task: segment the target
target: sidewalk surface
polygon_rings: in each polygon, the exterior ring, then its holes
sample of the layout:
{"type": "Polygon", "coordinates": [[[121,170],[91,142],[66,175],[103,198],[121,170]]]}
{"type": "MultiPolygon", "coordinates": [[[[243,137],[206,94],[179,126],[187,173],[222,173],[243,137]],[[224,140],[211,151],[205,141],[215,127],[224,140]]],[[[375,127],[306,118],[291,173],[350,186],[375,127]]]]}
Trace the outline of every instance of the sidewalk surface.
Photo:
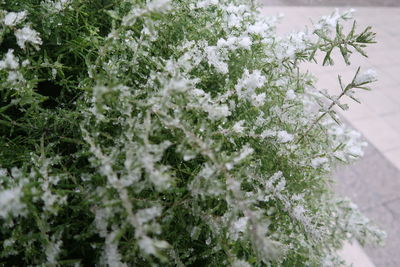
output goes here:
{"type": "Polygon", "coordinates": [[[264,0],[263,2],[269,6],[275,5],[282,6],[336,6],[334,7],[341,6],[396,6],[400,6],[400,0],[264,0]]]}
{"type": "MultiPolygon", "coordinates": [[[[375,7],[356,7],[357,11],[355,15],[359,32],[369,24],[377,34],[377,43],[366,50],[370,58],[364,58],[358,55],[353,55],[351,67],[346,66],[338,54],[335,59],[335,66],[321,67],[314,64],[308,64],[301,66],[303,71],[309,71],[319,78],[317,85],[321,89],[325,88],[332,94],[339,94],[339,84],[336,77],[339,73],[345,81],[350,81],[359,65],[364,69],[373,68],[378,72],[379,81],[372,85],[374,91],[360,91],[358,95],[361,100],[362,104],[351,101],[345,101],[351,108],[346,112],[338,111],[346,121],[363,134],[370,144],[363,159],[353,165],[341,168],[337,171],[336,175],[338,182],[337,191],[351,198],[364,212],[368,216],[387,232],[388,236],[386,246],[382,248],[365,248],[366,252],[377,267],[400,267],[400,261],[400,0],[352,0],[352,4],[361,2],[365,5],[375,7]],[[399,7],[376,7],[377,4],[395,6],[399,7]]],[[[278,34],[284,34],[296,30],[303,30],[305,25],[310,25],[310,20],[317,21],[321,16],[330,14],[334,11],[333,7],[297,6],[272,6],[276,4],[289,5],[294,3],[301,4],[305,3],[331,5],[345,3],[341,0],[264,0],[267,6],[262,10],[265,15],[285,14],[282,22],[278,28],[278,34]]]]}

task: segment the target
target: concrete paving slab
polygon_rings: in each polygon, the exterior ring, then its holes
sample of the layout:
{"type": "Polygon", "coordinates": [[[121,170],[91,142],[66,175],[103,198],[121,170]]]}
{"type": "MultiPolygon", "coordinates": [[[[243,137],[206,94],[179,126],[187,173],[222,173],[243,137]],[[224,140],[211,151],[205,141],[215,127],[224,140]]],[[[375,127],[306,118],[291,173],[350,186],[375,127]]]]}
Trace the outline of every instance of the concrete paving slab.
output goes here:
{"type": "Polygon", "coordinates": [[[371,260],[360,245],[357,241],[353,241],[352,243],[348,242],[345,243],[342,249],[339,253],[339,254],[343,260],[344,259],[346,263],[350,266],[355,267],[375,267],[375,266],[371,260]]]}
{"type": "MultiPolygon", "coordinates": [[[[323,66],[309,63],[301,65],[302,71],[309,71],[318,78],[317,89],[327,89],[330,94],[337,95],[340,91],[337,77],[340,73],[344,82],[351,80],[359,66],[364,70],[371,68],[377,70],[379,81],[371,85],[372,92],[358,90],[357,97],[362,101],[361,105],[350,99],[342,99],[342,102],[349,105],[349,111],[336,110],[358,130],[393,163],[400,168],[400,159],[396,160],[394,150],[400,149],[400,108],[400,51],[399,47],[400,39],[400,32],[395,25],[400,25],[400,7],[389,8],[385,7],[369,8],[359,7],[355,15],[360,30],[370,24],[377,33],[377,43],[367,48],[368,58],[358,55],[354,55],[351,60],[353,65],[349,66],[345,65],[338,51],[334,51],[335,66],[323,66]]],[[[262,12],[267,15],[275,15],[282,12],[285,16],[278,28],[278,34],[283,35],[295,30],[302,30],[305,25],[310,25],[310,20],[317,21],[319,17],[329,14],[334,10],[330,7],[286,7],[266,6],[262,12]]],[[[317,59],[321,63],[323,55],[319,55],[317,59]]]]}
{"type": "Polygon", "coordinates": [[[392,164],[373,146],[369,146],[365,151],[365,155],[363,159],[349,166],[339,166],[335,174],[337,182],[335,189],[342,195],[349,197],[358,205],[365,215],[377,224],[380,228],[385,230],[388,236],[384,247],[366,247],[365,251],[372,261],[378,267],[396,267],[400,266],[400,253],[399,255],[400,242],[400,170],[392,164]]]}
{"type": "Polygon", "coordinates": [[[373,146],[369,146],[365,151],[365,155],[363,159],[356,162],[348,166],[338,166],[338,170],[335,175],[337,179],[336,190],[342,194],[349,197],[359,206],[361,210],[367,210],[382,205],[387,202],[395,199],[400,198],[400,171],[394,166],[380,153],[373,146]]]}
{"type": "MultiPolygon", "coordinates": [[[[395,166],[399,169],[400,169],[400,149],[394,149],[396,150],[392,150],[385,152],[384,153],[385,157],[395,166]]],[[[399,234],[400,236],[400,233],[399,234]]]]}
{"type": "Polygon", "coordinates": [[[382,117],[378,116],[374,113],[373,117],[370,117],[363,119],[351,121],[351,124],[358,130],[375,146],[382,152],[387,152],[391,150],[400,148],[400,134],[395,131],[392,125],[386,122],[382,117]]]}
{"type": "MultiPolygon", "coordinates": [[[[399,47],[400,39],[400,7],[379,7],[373,8],[357,7],[356,18],[360,29],[370,24],[377,33],[378,44],[371,46],[367,51],[370,58],[354,57],[352,61],[356,65],[348,67],[341,61],[340,56],[336,56],[336,65],[332,67],[320,67],[316,65],[302,65],[302,71],[310,70],[319,80],[316,86],[321,89],[326,89],[332,94],[337,94],[339,88],[337,82],[337,75],[341,74],[343,78],[348,80],[352,78],[358,66],[376,69],[381,79],[373,87],[376,92],[360,92],[360,97],[363,101],[362,105],[346,101],[350,106],[350,110],[346,112],[338,111],[351,125],[362,133],[372,145],[366,149],[364,159],[350,166],[339,168],[335,175],[338,181],[335,189],[342,194],[349,197],[363,210],[366,215],[376,222],[378,226],[387,231],[388,236],[386,246],[381,248],[367,248],[366,252],[377,267],[400,267],[400,261],[400,194],[400,51],[399,47]]],[[[337,6],[342,4],[346,6],[369,5],[400,5],[400,0],[385,1],[375,0],[350,1],[332,0],[317,1],[326,7],[307,6],[284,7],[271,6],[275,3],[287,5],[317,5],[316,1],[296,0],[264,0],[268,4],[263,11],[266,15],[286,14],[281,24],[278,28],[278,34],[283,34],[298,30],[302,30],[306,24],[310,25],[310,19],[317,21],[319,17],[333,13],[333,8],[326,5],[337,6]]]]}
{"type": "Polygon", "coordinates": [[[364,249],[373,261],[377,267],[400,267],[400,259],[399,255],[400,241],[399,235],[400,231],[400,223],[399,225],[400,215],[394,211],[399,211],[400,205],[400,199],[396,199],[385,204],[365,211],[364,212],[368,217],[377,222],[378,222],[381,227],[385,229],[388,236],[386,242],[385,246],[381,248],[371,247],[365,247],[364,249]]]}
{"type": "Polygon", "coordinates": [[[268,5],[277,5],[281,6],[283,5],[294,6],[400,6],[400,0],[263,0],[263,4],[264,3],[268,5]]]}

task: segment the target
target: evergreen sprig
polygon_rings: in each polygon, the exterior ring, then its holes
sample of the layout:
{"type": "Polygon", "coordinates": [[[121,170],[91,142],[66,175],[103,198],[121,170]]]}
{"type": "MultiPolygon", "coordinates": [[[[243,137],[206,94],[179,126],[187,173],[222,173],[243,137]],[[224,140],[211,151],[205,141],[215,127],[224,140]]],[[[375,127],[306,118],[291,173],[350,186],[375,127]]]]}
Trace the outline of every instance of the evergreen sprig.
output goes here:
{"type": "Polygon", "coordinates": [[[347,164],[360,157],[364,146],[359,134],[340,123],[332,107],[347,108],[339,102],[345,95],[358,101],[354,94],[356,89],[366,89],[377,78],[374,70],[357,71],[351,83],[344,85],[340,76],[338,85],[342,90],[338,96],[331,96],[315,87],[313,75],[299,71],[299,61],[316,61],[318,52],[325,55],[324,65],[334,63],[330,55],[335,48],[340,50],[347,64],[355,51],[365,56],[363,47],[374,42],[374,34],[369,27],[358,34],[354,23],[350,32],[345,34],[341,25],[352,18],[350,12],[336,12],[319,20],[311,29],[279,37],[275,31],[276,18],[262,16],[253,0],[205,0],[201,1],[159,0],[19,0],[2,0],[0,8],[0,264],[8,266],[338,266],[344,263],[336,253],[345,240],[357,239],[363,242],[380,242],[384,236],[349,200],[337,197],[329,187],[333,166],[347,164]]]}

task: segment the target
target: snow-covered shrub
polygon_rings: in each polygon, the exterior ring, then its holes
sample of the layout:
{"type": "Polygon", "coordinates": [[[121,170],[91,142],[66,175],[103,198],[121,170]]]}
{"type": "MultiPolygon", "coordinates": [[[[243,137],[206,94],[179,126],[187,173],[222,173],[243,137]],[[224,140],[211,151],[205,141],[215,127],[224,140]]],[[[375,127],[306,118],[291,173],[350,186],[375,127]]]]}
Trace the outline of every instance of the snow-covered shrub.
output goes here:
{"type": "Polygon", "coordinates": [[[352,81],[338,81],[339,94],[332,97],[314,86],[315,77],[299,70],[299,62],[315,61],[316,55],[325,54],[324,64],[332,64],[331,51],[340,50],[347,64],[353,51],[363,54],[363,48],[375,38],[370,28],[358,33],[354,24],[351,31],[344,34],[341,23],[352,19],[351,12],[336,13],[322,18],[306,31],[280,37],[275,34],[276,18],[263,16],[251,0],[92,0],[2,0],[0,15],[0,102],[0,229],[1,263],[7,266],[41,265],[46,266],[270,266],[337,266],[342,261],[335,254],[345,240],[380,241],[383,234],[364,217],[350,201],[338,198],[331,190],[331,169],[339,163],[349,163],[362,155],[363,143],[359,134],[341,124],[333,108],[337,106],[346,109],[339,101],[346,96],[356,100],[354,93],[376,79],[373,71],[357,71],[352,81]]]}

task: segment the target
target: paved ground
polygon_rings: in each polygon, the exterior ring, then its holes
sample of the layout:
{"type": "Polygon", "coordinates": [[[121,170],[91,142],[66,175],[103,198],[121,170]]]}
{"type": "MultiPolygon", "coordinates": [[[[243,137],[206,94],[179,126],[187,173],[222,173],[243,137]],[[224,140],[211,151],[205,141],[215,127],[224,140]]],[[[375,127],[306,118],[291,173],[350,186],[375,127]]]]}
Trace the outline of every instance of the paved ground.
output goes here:
{"type": "MultiPolygon", "coordinates": [[[[365,250],[377,267],[400,267],[400,261],[400,99],[400,7],[357,7],[356,19],[360,28],[371,25],[377,33],[377,44],[368,49],[369,58],[355,57],[352,62],[353,66],[347,68],[339,56],[335,61],[337,66],[331,67],[321,67],[314,65],[302,65],[303,70],[309,70],[319,78],[318,87],[327,89],[333,94],[338,94],[337,74],[341,74],[345,80],[350,80],[358,66],[376,69],[380,77],[380,81],[376,83],[372,92],[361,92],[360,97],[363,103],[360,105],[351,101],[346,102],[350,105],[350,110],[345,112],[339,112],[351,125],[362,133],[371,145],[367,150],[364,159],[351,166],[339,169],[335,175],[338,179],[337,191],[349,196],[370,218],[388,232],[387,245],[383,248],[369,248],[365,250]]],[[[297,30],[302,30],[303,25],[310,24],[310,19],[316,21],[320,16],[329,14],[334,10],[330,7],[281,7],[273,6],[269,3],[294,4],[300,5],[305,2],[337,3],[344,3],[340,0],[325,1],[288,0],[264,0],[270,4],[262,11],[268,15],[274,15],[282,12],[285,16],[277,32],[282,34],[297,30]]],[[[362,3],[371,5],[375,4],[394,3],[399,4],[400,0],[364,0],[351,0],[345,3],[362,3]]]]}
{"type": "Polygon", "coordinates": [[[352,165],[338,170],[335,175],[337,179],[337,191],[353,200],[365,214],[387,232],[388,236],[384,247],[367,247],[365,250],[377,267],[400,267],[400,254],[399,256],[400,243],[400,171],[385,159],[374,147],[370,146],[366,151],[365,157],[360,161],[352,165]]]}
{"type": "Polygon", "coordinates": [[[271,5],[286,6],[400,6],[400,0],[262,0],[265,4],[271,6],[271,5]]]}
{"type": "MultiPolygon", "coordinates": [[[[358,95],[362,102],[361,105],[351,100],[343,101],[350,105],[350,110],[345,112],[338,111],[357,129],[391,162],[400,169],[400,42],[400,8],[377,8],[357,8],[356,16],[359,30],[371,24],[377,33],[377,43],[367,49],[370,58],[354,56],[352,60],[353,66],[346,66],[340,56],[335,60],[336,65],[332,67],[322,67],[315,64],[303,65],[303,70],[308,70],[319,78],[318,87],[327,89],[333,94],[338,94],[339,86],[337,79],[339,73],[345,81],[352,78],[358,66],[362,66],[365,69],[372,68],[378,71],[379,81],[373,85],[373,91],[359,91],[358,95]]],[[[265,14],[274,15],[282,12],[285,16],[277,31],[281,34],[303,29],[303,25],[310,24],[310,19],[317,20],[320,16],[330,14],[333,8],[321,7],[266,7],[264,10],[265,14]]]]}

